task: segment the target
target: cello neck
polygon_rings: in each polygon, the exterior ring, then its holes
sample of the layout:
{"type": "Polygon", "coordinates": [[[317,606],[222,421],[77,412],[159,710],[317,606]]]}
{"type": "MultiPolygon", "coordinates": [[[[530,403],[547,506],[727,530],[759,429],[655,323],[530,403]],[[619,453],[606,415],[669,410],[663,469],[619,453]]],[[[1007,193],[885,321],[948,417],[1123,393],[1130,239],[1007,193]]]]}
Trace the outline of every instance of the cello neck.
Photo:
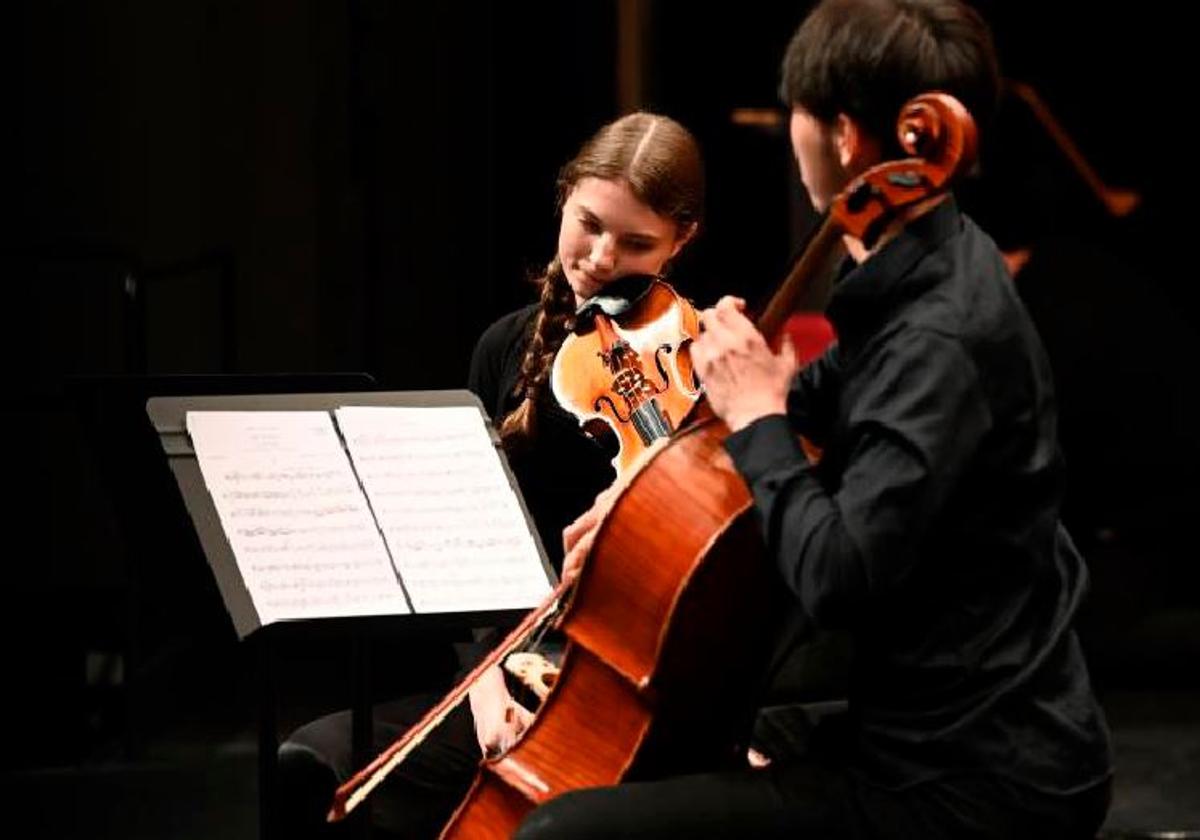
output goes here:
{"type": "Polygon", "coordinates": [[[758,328],[771,343],[777,339],[789,316],[802,305],[810,309],[821,308],[826,285],[818,281],[831,279],[844,252],[840,248],[843,235],[858,241],[868,250],[876,246],[889,227],[929,208],[976,159],[978,139],[973,118],[960,102],[946,94],[935,92],[917,96],[903,106],[896,125],[898,144],[911,157],[885,161],[859,174],[835,197],[815,234],[757,321],[758,328]]]}
{"type": "Polygon", "coordinates": [[[818,228],[756,321],[756,326],[769,343],[774,343],[779,337],[789,317],[799,309],[821,309],[822,290],[828,285],[824,281],[830,278],[845,255],[845,250],[842,244],[843,229],[829,214],[825,214],[818,228]]]}

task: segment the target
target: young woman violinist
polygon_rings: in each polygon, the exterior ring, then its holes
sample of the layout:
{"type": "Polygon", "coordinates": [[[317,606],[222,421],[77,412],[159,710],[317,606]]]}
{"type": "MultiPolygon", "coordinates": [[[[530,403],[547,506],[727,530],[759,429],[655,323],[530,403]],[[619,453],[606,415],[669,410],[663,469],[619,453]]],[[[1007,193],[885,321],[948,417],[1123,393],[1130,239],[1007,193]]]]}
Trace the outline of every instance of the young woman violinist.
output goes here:
{"type": "MultiPolygon", "coordinates": [[[[557,405],[549,389],[553,358],[572,328],[577,307],[623,276],[664,274],[668,264],[695,235],[701,220],[704,197],[704,171],[697,142],[683,126],[664,116],[635,112],[602,127],[558,174],[558,196],[561,218],[557,252],[538,281],[540,301],[499,318],[479,338],[470,366],[469,385],[497,423],[514,472],[552,563],[561,568],[563,529],[590,506],[598,493],[613,482],[612,456],[583,432],[576,417],[557,405]]],[[[527,726],[533,715],[512,697],[497,666],[475,684],[469,699],[390,776],[372,800],[378,837],[392,831],[404,837],[436,836],[468,788],[482,754],[505,751],[527,726]]],[[[359,768],[351,765],[350,713],[341,711],[300,727],[280,749],[281,774],[287,795],[290,836],[320,836],[332,791],[359,768]]],[[[420,697],[376,707],[374,737],[379,750],[389,745],[437,698],[420,697]]]]}

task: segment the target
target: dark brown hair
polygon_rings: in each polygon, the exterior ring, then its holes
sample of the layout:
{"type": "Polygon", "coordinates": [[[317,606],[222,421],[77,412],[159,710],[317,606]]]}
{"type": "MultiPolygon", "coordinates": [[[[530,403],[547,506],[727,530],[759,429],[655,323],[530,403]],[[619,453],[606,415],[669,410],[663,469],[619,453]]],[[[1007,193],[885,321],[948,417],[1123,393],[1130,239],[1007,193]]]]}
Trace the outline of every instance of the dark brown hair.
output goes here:
{"type": "MultiPolygon", "coordinates": [[[[670,118],[637,111],[602,127],[560,171],[557,182],[558,211],[580,180],[588,177],[627,182],[637,199],[658,214],[674,221],[680,234],[702,220],[705,178],[698,144],[688,130],[670,118]]],[[[501,422],[500,434],[507,448],[529,441],[536,433],[534,426],[536,404],[546,388],[555,355],[574,325],[575,299],[557,255],[537,281],[541,286],[540,305],[514,390],[521,403],[501,422]]]]}
{"type": "Polygon", "coordinates": [[[912,96],[936,90],[956,96],[970,111],[982,133],[990,121],[999,95],[999,72],[990,30],[977,11],[959,0],[824,0],[806,17],[794,35],[783,58],[780,94],[787,106],[798,105],[821,122],[832,122],[841,112],[854,119],[871,136],[883,144],[885,159],[900,156],[895,127],[901,108],[912,96]]]}

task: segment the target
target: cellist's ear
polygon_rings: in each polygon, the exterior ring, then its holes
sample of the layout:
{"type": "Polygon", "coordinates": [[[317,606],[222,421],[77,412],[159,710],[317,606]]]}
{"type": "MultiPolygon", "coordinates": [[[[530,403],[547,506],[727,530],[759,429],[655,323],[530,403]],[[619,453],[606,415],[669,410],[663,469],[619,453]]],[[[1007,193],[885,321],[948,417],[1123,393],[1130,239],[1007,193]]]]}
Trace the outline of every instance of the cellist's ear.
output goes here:
{"type": "Polygon", "coordinates": [[[881,144],[862,128],[861,124],[847,114],[839,113],[833,123],[831,138],[838,161],[842,168],[853,177],[881,161],[881,144]]]}
{"type": "Polygon", "coordinates": [[[693,239],[698,229],[698,222],[692,222],[686,226],[676,238],[668,259],[673,259],[682,249],[687,244],[693,239]]]}

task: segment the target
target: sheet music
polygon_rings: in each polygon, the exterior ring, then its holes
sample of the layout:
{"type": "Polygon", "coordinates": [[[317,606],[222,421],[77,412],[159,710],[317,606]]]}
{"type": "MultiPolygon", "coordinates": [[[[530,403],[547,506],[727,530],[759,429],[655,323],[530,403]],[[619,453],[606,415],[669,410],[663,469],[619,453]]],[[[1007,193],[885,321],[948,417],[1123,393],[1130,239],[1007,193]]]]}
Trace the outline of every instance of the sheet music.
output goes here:
{"type": "Polygon", "coordinates": [[[537,606],[551,590],[536,543],[479,411],[474,407],[450,406],[446,407],[342,407],[335,412],[356,470],[417,612],[526,608],[537,606]]]}
{"type": "Polygon", "coordinates": [[[192,411],[186,420],[200,468],[262,625],[281,619],[404,613],[410,612],[380,535],[328,411],[192,411]]]}

